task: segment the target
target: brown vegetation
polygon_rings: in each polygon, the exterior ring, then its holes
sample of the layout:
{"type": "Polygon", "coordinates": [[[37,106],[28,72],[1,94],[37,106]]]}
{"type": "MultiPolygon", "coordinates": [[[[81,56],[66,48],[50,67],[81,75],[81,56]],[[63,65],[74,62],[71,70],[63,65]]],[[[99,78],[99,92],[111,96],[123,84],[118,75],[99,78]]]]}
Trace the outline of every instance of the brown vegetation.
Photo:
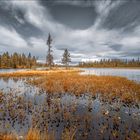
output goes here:
{"type": "Polygon", "coordinates": [[[34,129],[33,128],[29,129],[29,130],[26,136],[25,135],[26,139],[27,140],[54,140],[55,138],[54,133],[50,133],[46,132],[43,136],[38,129],[34,129]]]}
{"type": "Polygon", "coordinates": [[[48,134],[50,133],[47,133],[43,135],[41,134],[39,130],[31,128],[30,128],[27,134],[23,136],[19,136],[16,134],[11,134],[13,133],[7,134],[0,134],[0,140],[55,140],[54,134],[52,133],[48,134]]]}
{"type": "MultiPolygon", "coordinates": [[[[48,133],[44,135],[40,135],[42,134],[36,129],[30,129],[27,134],[28,135],[23,136],[19,136],[16,134],[0,134],[0,140],[55,140],[55,138],[54,134],[50,134],[48,133]]],[[[75,140],[75,132],[77,132],[73,129],[66,129],[62,134],[62,135],[61,139],[64,140],[75,140]]],[[[129,136],[129,138],[127,135],[125,139],[127,140],[136,139],[134,140],[139,140],[140,138],[140,136],[136,133],[135,132],[131,132],[129,136]]],[[[118,131],[113,131],[112,134],[113,132],[113,137],[116,138],[118,138],[118,131]]]]}
{"type": "Polygon", "coordinates": [[[109,99],[113,100],[114,99],[121,99],[121,101],[123,101],[127,103],[129,103],[133,101],[139,101],[140,99],[140,84],[136,83],[133,81],[127,80],[126,78],[109,76],[102,76],[84,75],[80,75],[76,73],[70,74],[72,73],[51,73],[47,75],[47,76],[36,79],[35,79],[32,81],[30,81],[31,83],[40,87],[46,90],[48,94],[49,93],[72,93],[76,95],[78,95],[88,93],[95,95],[97,94],[101,94],[103,98],[103,100],[109,99]]]}
{"type": "MultiPolygon", "coordinates": [[[[35,99],[37,95],[34,95],[34,100],[27,100],[27,95],[20,95],[16,94],[16,91],[12,92],[12,91],[6,94],[0,91],[0,105],[1,103],[0,112],[1,114],[0,119],[4,121],[5,130],[11,127],[5,120],[7,114],[9,114],[8,117],[9,122],[18,122],[19,124],[23,124],[22,128],[26,127],[24,123],[28,115],[32,116],[31,122],[33,123],[29,126],[27,133],[22,135],[10,132],[4,133],[0,133],[0,140],[17,140],[21,139],[30,140],[55,140],[55,134],[58,132],[52,129],[48,133],[48,127],[54,128],[54,126],[59,127],[63,122],[67,122],[63,130],[60,134],[60,139],[70,140],[74,140],[78,137],[87,139],[90,131],[95,132],[94,126],[92,130],[90,123],[97,120],[99,128],[95,128],[100,130],[100,138],[108,131],[110,131],[113,138],[116,139],[118,138],[120,133],[118,129],[123,126],[126,127],[124,129],[125,133],[123,134],[126,139],[132,139],[139,140],[139,132],[134,129],[128,133],[127,130],[127,125],[122,119],[119,111],[122,106],[127,104],[117,102],[118,104],[112,108],[113,102],[112,103],[111,108],[107,108],[103,105],[100,110],[93,115],[92,112],[94,105],[92,108],[92,102],[96,94],[102,95],[100,99],[102,103],[106,104],[106,101],[120,100],[126,103],[130,103],[140,101],[140,84],[134,82],[121,77],[103,76],[83,75],[79,75],[76,70],[53,70],[49,71],[38,71],[16,72],[15,76],[20,76],[23,74],[33,76],[38,75],[42,77],[37,77],[28,81],[31,84],[41,87],[40,91],[44,94],[49,96],[44,96],[44,101],[37,104],[35,99]],[[88,103],[85,107],[87,107],[88,112],[81,114],[76,113],[78,106],[78,101],[73,99],[72,104],[64,104],[63,108],[61,99],[60,101],[61,96],[56,96],[52,96],[57,94],[61,95],[61,93],[66,93],[73,94],[79,97],[83,94],[90,93],[88,94],[90,97],[88,103]],[[105,122],[99,121],[98,115],[104,118],[105,122]],[[111,128],[109,123],[112,120],[113,128],[111,128]],[[83,128],[84,132],[79,132],[80,128],[83,128]],[[112,111],[115,111],[115,114],[111,115],[112,111]],[[81,125],[81,122],[85,124],[81,125]],[[16,73],[20,73],[19,75],[16,73]],[[46,90],[46,92],[43,91],[46,90]]],[[[135,119],[138,119],[138,114],[129,111],[125,113],[129,116],[136,116],[135,119]]],[[[129,104],[126,105],[129,107],[129,104]]]]}

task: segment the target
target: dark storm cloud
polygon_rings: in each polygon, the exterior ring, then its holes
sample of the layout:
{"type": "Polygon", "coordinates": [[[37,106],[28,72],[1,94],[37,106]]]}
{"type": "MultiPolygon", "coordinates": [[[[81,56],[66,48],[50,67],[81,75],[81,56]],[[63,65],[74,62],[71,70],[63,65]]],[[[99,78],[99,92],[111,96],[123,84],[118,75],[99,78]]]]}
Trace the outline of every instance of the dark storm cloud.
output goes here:
{"type": "MultiPolygon", "coordinates": [[[[60,0],[47,0],[49,1],[40,0],[40,2],[44,7],[48,8],[49,11],[53,18],[57,21],[70,27],[74,29],[85,29],[93,25],[97,16],[97,13],[94,6],[89,3],[90,0],[75,0],[77,1],[69,0],[64,0],[66,1],[60,0]]],[[[93,3],[92,0],[91,2],[93,3]]]]}
{"type": "Polygon", "coordinates": [[[112,44],[114,45],[110,45],[109,47],[116,51],[120,51],[123,46],[120,44],[112,44]]]}
{"type": "Polygon", "coordinates": [[[127,31],[129,30],[133,30],[133,28],[140,24],[140,1],[138,0],[130,1],[132,0],[128,0],[126,1],[125,1],[117,7],[111,10],[104,22],[102,24],[103,27],[111,29],[118,29],[123,28],[127,31]]]}
{"type": "Polygon", "coordinates": [[[61,23],[66,25],[72,28],[77,29],[85,29],[93,25],[94,22],[97,16],[97,14],[94,8],[92,7],[80,7],[72,5],[51,5],[47,7],[50,9],[50,12],[54,19],[61,23]]]}
{"type": "Polygon", "coordinates": [[[26,20],[24,17],[24,12],[18,8],[14,9],[13,8],[8,6],[9,7],[5,7],[3,2],[2,4],[1,2],[0,9],[0,24],[8,27],[12,27],[20,34],[26,38],[34,36],[38,36],[42,35],[42,32],[37,28],[33,25],[31,24],[27,21],[26,20]]]}
{"type": "Polygon", "coordinates": [[[48,6],[52,5],[50,6],[55,5],[69,5],[76,6],[85,7],[89,7],[94,6],[94,1],[96,0],[39,0],[42,5],[48,6]]]}

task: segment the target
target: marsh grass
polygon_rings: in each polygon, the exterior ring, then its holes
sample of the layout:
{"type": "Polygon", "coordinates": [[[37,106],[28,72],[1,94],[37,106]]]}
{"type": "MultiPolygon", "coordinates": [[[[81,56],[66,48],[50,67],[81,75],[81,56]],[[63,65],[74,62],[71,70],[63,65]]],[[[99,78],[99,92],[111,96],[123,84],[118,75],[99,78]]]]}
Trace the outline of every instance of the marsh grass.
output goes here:
{"type": "Polygon", "coordinates": [[[30,128],[26,135],[22,136],[21,136],[17,134],[11,134],[13,133],[5,134],[0,134],[0,140],[55,140],[55,136],[54,133],[50,133],[46,132],[45,134],[41,134],[39,130],[35,128],[30,128]]]}
{"type": "MultiPolygon", "coordinates": [[[[26,100],[26,94],[25,96],[12,93],[7,93],[5,94],[1,92],[1,97],[0,102],[1,100],[0,113],[0,120],[3,120],[1,127],[5,126],[4,130],[8,133],[0,134],[0,140],[19,140],[23,139],[32,140],[53,140],[57,139],[68,140],[74,140],[80,138],[88,139],[89,133],[91,132],[95,134],[97,131],[100,135],[100,139],[104,136],[107,131],[111,131],[110,136],[114,139],[120,138],[119,134],[121,130],[121,126],[125,127],[125,123],[124,125],[122,120],[122,123],[117,109],[120,109],[119,105],[113,108],[116,113],[111,116],[111,108],[105,108],[105,104],[100,108],[102,109],[94,114],[93,115],[91,110],[94,106],[92,108],[92,96],[88,96],[88,104],[85,104],[86,111],[82,110],[80,114],[77,112],[79,104],[77,100],[73,99],[71,103],[67,103],[62,105],[61,97],[57,95],[49,94],[46,97],[43,102],[39,102],[37,105],[34,101],[36,100],[26,100]],[[16,127],[17,123],[22,125],[21,129],[23,132],[21,136],[16,130],[17,134],[7,131],[11,127],[14,121],[16,127]],[[28,115],[32,117],[31,122],[25,133],[24,129],[30,121],[26,122],[28,115]],[[57,133],[62,123],[65,122],[63,129],[60,133],[57,133]],[[99,127],[95,128],[96,125],[92,124],[92,122],[97,122],[98,126],[99,127]],[[105,118],[100,121],[101,117],[105,118]],[[108,123],[111,121],[113,123],[108,123]],[[5,114],[9,114],[8,116],[5,114]],[[60,137],[58,138],[58,134],[60,137]]],[[[124,128],[124,132],[123,137],[132,139],[134,136],[136,140],[138,140],[139,136],[138,126],[134,127],[131,123],[127,125],[131,128],[132,126],[131,135],[129,135],[128,127],[124,128]]],[[[136,115],[136,119],[140,119],[137,113],[136,115]]],[[[131,114],[130,115],[133,115],[132,111],[131,114]]],[[[128,112],[127,117],[129,116],[128,112]]],[[[137,125],[139,124],[134,124],[137,125]]]]}
{"type": "MultiPolygon", "coordinates": [[[[0,140],[55,140],[54,133],[43,135],[41,135],[39,131],[37,129],[33,129],[31,128],[27,134],[28,135],[23,136],[19,136],[16,134],[0,134],[0,140]]],[[[75,140],[75,138],[76,130],[72,128],[70,129],[65,129],[63,133],[62,132],[61,140],[75,140]]],[[[139,140],[140,138],[140,136],[134,132],[131,132],[130,135],[125,138],[127,140],[139,140]]],[[[115,139],[119,136],[119,132],[115,130],[115,131],[112,132],[113,138],[114,139],[115,139]]]]}
{"type": "MultiPolygon", "coordinates": [[[[43,92],[44,98],[43,102],[35,103],[35,99],[33,100],[27,100],[27,94],[18,96],[18,93],[11,91],[6,94],[0,91],[0,119],[3,120],[5,126],[5,130],[9,129],[13,125],[9,126],[9,122],[15,122],[19,124],[22,124],[22,128],[29,124],[26,122],[28,115],[32,116],[31,124],[24,135],[20,136],[20,134],[11,133],[13,132],[0,134],[0,140],[17,140],[21,139],[34,140],[53,140],[58,139],[56,133],[58,134],[54,126],[55,126],[59,129],[60,124],[66,123],[63,130],[59,133],[61,140],[74,140],[78,137],[87,139],[90,131],[94,134],[98,131],[100,135],[99,137],[103,139],[102,137],[109,132],[112,139],[118,139],[121,129],[123,125],[125,133],[121,135],[125,138],[129,140],[130,139],[140,140],[138,128],[140,127],[137,123],[133,123],[138,126],[134,128],[132,124],[128,125],[132,130],[127,132],[128,127],[124,128],[127,124],[122,119],[120,114],[120,109],[124,104],[120,102],[116,101],[117,100],[124,102],[127,107],[131,107],[125,103],[140,102],[140,84],[134,82],[121,77],[104,76],[100,76],[80,75],[75,71],[69,72],[68,71],[62,72],[56,72],[50,72],[44,75],[42,75],[33,79],[28,78],[28,83],[35,85],[43,92]],[[79,115],[77,111],[80,103],[76,99],[86,95],[88,94],[88,104],[84,104],[88,111],[81,110],[85,113],[80,114],[79,115]],[[101,95],[100,99],[100,103],[103,104],[99,111],[92,115],[94,107],[92,104],[95,99],[97,94],[101,95]],[[75,97],[70,104],[62,104],[61,98],[62,100],[63,94],[71,95],[75,97]],[[95,129],[96,125],[92,124],[91,126],[92,122],[98,122],[98,127],[95,129]],[[81,128],[85,131],[80,132],[81,128]],[[118,104],[115,107],[115,101],[118,104]],[[103,120],[99,121],[102,116],[103,120]],[[112,124],[108,124],[111,120],[112,124]],[[48,128],[51,129],[51,131],[48,131],[48,128]],[[114,112],[113,116],[110,114],[114,112]],[[108,104],[110,106],[107,109],[108,104]],[[9,120],[7,125],[7,119],[9,120]],[[8,116],[5,114],[9,114],[8,116]]],[[[133,112],[127,112],[127,117],[133,116],[133,112]]],[[[135,113],[136,119],[140,119],[138,113],[135,113]]],[[[139,110],[139,104],[138,107],[139,110]]]]}
{"type": "Polygon", "coordinates": [[[61,139],[64,140],[76,140],[75,137],[76,132],[76,128],[72,127],[73,128],[65,128],[64,133],[63,131],[61,139]]]}
{"type": "Polygon", "coordinates": [[[27,134],[26,139],[27,140],[33,140],[31,139],[40,140],[41,139],[40,132],[36,129],[30,129],[27,134]]]}
{"type": "Polygon", "coordinates": [[[16,135],[12,134],[0,134],[0,140],[18,140],[18,137],[16,135]]]}
{"type": "Polygon", "coordinates": [[[30,83],[42,88],[48,93],[54,94],[57,93],[65,93],[74,94],[78,96],[82,94],[88,93],[93,95],[100,94],[101,94],[103,98],[101,99],[105,100],[109,100],[111,101],[117,99],[118,99],[126,103],[136,102],[140,101],[140,84],[137,83],[133,81],[131,81],[126,78],[121,77],[105,76],[84,75],[79,75],[78,73],[51,73],[47,75],[43,77],[42,77],[32,80],[29,81],[30,83]]]}

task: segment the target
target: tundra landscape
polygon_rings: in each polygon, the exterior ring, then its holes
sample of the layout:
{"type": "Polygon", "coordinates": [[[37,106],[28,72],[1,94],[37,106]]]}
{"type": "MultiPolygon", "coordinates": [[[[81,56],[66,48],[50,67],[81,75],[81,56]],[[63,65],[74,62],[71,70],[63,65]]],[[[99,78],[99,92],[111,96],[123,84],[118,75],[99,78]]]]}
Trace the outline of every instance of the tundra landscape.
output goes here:
{"type": "Polygon", "coordinates": [[[139,13],[140,9],[140,1],[102,0],[34,0],[30,1],[24,0],[21,1],[15,0],[9,1],[0,1],[0,140],[140,140],[140,51],[139,41],[140,39],[140,17],[139,13]]]}

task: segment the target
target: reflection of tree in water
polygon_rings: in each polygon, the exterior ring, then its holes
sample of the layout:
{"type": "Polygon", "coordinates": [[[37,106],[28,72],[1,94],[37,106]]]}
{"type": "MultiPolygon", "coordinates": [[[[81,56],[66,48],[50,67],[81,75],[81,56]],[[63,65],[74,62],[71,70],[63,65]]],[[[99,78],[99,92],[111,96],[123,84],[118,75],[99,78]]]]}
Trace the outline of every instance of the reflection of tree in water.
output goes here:
{"type": "Polygon", "coordinates": [[[2,78],[4,82],[8,83],[9,79],[8,77],[4,77],[2,78]]]}
{"type": "Polygon", "coordinates": [[[12,79],[16,84],[18,82],[19,78],[15,77],[13,77],[12,79]]]}

